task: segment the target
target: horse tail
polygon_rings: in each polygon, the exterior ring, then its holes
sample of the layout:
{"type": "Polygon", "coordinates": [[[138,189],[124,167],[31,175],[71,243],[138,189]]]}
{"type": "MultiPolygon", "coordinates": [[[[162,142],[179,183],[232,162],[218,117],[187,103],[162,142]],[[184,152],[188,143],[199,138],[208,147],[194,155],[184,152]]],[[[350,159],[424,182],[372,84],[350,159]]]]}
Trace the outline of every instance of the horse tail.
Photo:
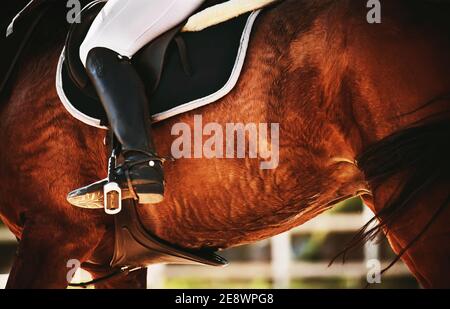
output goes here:
{"type": "MultiPolygon", "coordinates": [[[[400,173],[406,173],[406,180],[377,215],[362,227],[342,251],[333,259],[332,264],[341,254],[344,260],[347,252],[369,240],[373,240],[386,228],[398,219],[400,215],[415,206],[412,201],[431,188],[437,183],[450,184],[450,110],[424,119],[409,127],[387,137],[371,146],[357,157],[358,166],[365,174],[368,181],[373,185],[373,189],[391,177],[400,173]]],[[[450,187],[447,197],[424,227],[396,257],[383,272],[392,267],[411,246],[424,234],[437,218],[450,203],[450,187]]],[[[450,94],[433,100],[423,105],[421,109],[439,101],[450,101],[450,94]]]]}

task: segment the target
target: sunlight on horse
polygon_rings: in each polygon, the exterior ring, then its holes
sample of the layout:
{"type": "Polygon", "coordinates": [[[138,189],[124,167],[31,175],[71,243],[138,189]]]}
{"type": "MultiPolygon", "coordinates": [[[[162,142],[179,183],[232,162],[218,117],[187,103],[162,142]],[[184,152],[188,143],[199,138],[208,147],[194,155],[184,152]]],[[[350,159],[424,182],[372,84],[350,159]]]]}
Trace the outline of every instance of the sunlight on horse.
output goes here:
{"type": "MultiPolygon", "coordinates": [[[[219,102],[165,121],[154,126],[156,142],[161,155],[169,154],[172,141],[171,128],[182,121],[192,127],[194,114],[202,114],[204,123],[280,123],[279,166],[272,170],[261,170],[257,159],[181,159],[166,165],[167,191],[164,203],[137,208],[145,226],[155,236],[187,248],[225,248],[245,244],[276,235],[304,223],[343,200],[360,195],[381,220],[382,226],[373,232],[384,231],[394,249],[424,287],[450,287],[449,171],[450,105],[450,23],[448,2],[399,0],[384,2],[382,24],[367,24],[367,1],[287,0],[264,12],[257,22],[241,77],[235,89],[219,102]]],[[[109,273],[113,244],[112,218],[99,211],[75,209],[65,201],[66,194],[73,189],[105,177],[107,151],[103,144],[104,132],[82,124],[69,116],[59,101],[55,88],[55,71],[67,28],[63,17],[47,18],[36,35],[15,78],[11,93],[1,105],[0,136],[2,147],[0,154],[1,199],[0,217],[21,241],[7,287],[66,287],[66,261],[77,258],[95,278],[109,273]]],[[[145,270],[98,287],[145,287],[145,270]]]]}

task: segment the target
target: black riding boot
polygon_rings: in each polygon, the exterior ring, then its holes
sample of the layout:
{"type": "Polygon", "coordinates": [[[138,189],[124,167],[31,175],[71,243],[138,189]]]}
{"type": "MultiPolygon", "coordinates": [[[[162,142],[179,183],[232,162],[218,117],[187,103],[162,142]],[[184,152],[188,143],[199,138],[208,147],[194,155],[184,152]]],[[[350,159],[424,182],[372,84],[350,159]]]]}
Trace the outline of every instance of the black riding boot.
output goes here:
{"type": "MultiPolygon", "coordinates": [[[[121,57],[115,52],[105,48],[95,48],[88,53],[86,65],[87,72],[97,92],[106,112],[111,127],[121,146],[124,162],[116,169],[117,181],[123,192],[122,198],[138,198],[140,204],[157,203],[162,201],[164,192],[164,179],[162,167],[162,160],[156,155],[153,143],[150,135],[151,129],[148,107],[148,102],[143,83],[129,60],[121,57]]],[[[90,208],[102,207],[102,199],[104,180],[86,187],[77,190],[69,194],[68,201],[76,206],[89,207],[88,203],[97,203],[97,205],[91,205],[90,208]]]]}

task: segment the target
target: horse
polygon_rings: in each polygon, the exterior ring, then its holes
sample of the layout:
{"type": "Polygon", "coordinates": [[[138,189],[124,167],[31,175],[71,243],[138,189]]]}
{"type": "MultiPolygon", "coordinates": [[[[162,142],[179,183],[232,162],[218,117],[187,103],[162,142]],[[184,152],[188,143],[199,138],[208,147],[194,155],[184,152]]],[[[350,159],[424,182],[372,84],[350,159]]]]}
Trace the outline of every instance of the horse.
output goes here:
{"type": "MultiPolygon", "coordinates": [[[[450,67],[450,6],[448,1],[414,0],[387,1],[382,3],[381,23],[369,23],[367,1],[341,0],[285,0],[264,11],[256,22],[245,65],[236,87],[225,97],[217,102],[169,119],[154,125],[155,142],[160,154],[170,154],[173,137],[170,129],[178,123],[187,123],[192,129],[195,115],[202,115],[204,122],[227,123],[279,123],[279,165],[273,169],[259,169],[259,161],[248,157],[228,159],[212,158],[178,159],[165,165],[167,185],[164,203],[136,206],[145,228],[154,235],[173,244],[192,249],[210,248],[223,249],[250,243],[276,235],[296,227],[349,198],[360,196],[375,214],[376,227],[363,228],[348,245],[347,250],[378,234],[385,233],[394,251],[424,288],[450,287],[450,245],[449,209],[450,67]]],[[[67,203],[66,194],[76,188],[105,177],[108,153],[104,144],[105,132],[85,125],[70,117],[59,101],[55,88],[55,71],[67,28],[64,14],[54,14],[42,22],[22,59],[8,93],[2,100],[0,115],[0,195],[0,218],[20,241],[6,288],[67,288],[67,261],[77,258],[94,279],[109,274],[114,238],[113,218],[100,210],[77,209],[67,203]]],[[[146,270],[139,270],[128,275],[97,284],[96,288],[145,288],[146,270]]],[[[5,7],[17,5],[17,1],[6,1],[5,7]]]]}

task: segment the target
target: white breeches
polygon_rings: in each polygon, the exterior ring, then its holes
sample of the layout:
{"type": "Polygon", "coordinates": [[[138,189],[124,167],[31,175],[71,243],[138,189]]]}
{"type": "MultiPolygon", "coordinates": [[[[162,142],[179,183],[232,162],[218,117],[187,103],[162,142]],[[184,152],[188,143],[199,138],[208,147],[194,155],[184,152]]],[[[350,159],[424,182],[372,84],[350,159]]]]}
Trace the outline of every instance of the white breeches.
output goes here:
{"type": "Polygon", "coordinates": [[[109,0],[94,21],[85,39],[80,47],[80,59],[85,66],[87,56],[90,50],[96,47],[102,47],[110,49],[123,56],[131,57],[145,45],[160,35],[174,27],[190,16],[205,0],[109,0]]]}

